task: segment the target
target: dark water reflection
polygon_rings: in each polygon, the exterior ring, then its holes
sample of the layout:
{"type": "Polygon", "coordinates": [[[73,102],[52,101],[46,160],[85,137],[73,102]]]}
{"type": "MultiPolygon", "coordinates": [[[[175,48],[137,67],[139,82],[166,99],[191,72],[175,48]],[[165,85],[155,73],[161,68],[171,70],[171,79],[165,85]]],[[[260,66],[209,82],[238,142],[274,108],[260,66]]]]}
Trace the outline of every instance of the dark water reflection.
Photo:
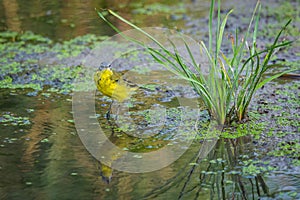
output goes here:
{"type": "Polygon", "coordinates": [[[25,91],[13,91],[1,90],[1,114],[9,112],[17,116],[28,116],[32,124],[21,126],[6,125],[1,124],[0,137],[0,199],[233,199],[258,199],[259,196],[272,198],[290,192],[295,192],[299,197],[299,174],[280,172],[268,175],[243,176],[239,167],[243,157],[254,158],[253,150],[255,147],[250,136],[245,137],[235,140],[218,140],[215,146],[205,159],[200,160],[197,165],[189,165],[197,160],[196,156],[201,143],[195,142],[182,157],[168,167],[149,173],[136,174],[114,171],[110,185],[103,181],[100,175],[99,163],[86,151],[79,138],[72,122],[71,101],[64,96],[54,96],[46,97],[42,95],[34,97],[28,97],[25,91]]]}
{"type": "MultiPolygon", "coordinates": [[[[138,25],[145,27],[150,26],[163,26],[171,28],[177,27],[181,28],[183,24],[184,13],[189,13],[189,8],[186,3],[192,3],[188,0],[183,1],[179,0],[147,1],[130,0],[124,1],[117,0],[109,1],[101,0],[81,1],[77,0],[69,1],[40,1],[32,0],[28,1],[14,0],[2,0],[0,3],[0,31],[8,30],[20,32],[29,30],[37,34],[43,35],[55,40],[64,40],[73,38],[84,34],[93,33],[99,35],[110,35],[114,33],[97,15],[94,9],[108,8],[116,10],[124,17],[134,22],[138,25]],[[174,9],[170,10],[163,10],[163,8],[155,7],[153,13],[141,14],[141,12],[149,12],[149,9],[142,10],[144,7],[152,3],[174,6],[174,9]]],[[[111,19],[114,20],[114,24],[122,30],[130,28],[116,19],[111,19]]],[[[209,1],[203,0],[199,2],[200,7],[207,8],[209,1]]],[[[205,8],[202,12],[208,12],[205,8]]]]}

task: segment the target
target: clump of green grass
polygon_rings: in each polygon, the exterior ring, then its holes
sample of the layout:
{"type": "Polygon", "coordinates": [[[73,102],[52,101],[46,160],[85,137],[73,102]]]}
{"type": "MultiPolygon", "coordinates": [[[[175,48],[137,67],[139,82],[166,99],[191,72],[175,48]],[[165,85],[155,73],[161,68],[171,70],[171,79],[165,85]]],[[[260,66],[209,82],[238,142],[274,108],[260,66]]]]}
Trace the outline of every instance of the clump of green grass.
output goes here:
{"type": "Polygon", "coordinates": [[[223,40],[224,32],[228,17],[233,10],[230,10],[222,20],[221,17],[220,0],[218,0],[217,17],[217,26],[213,30],[213,24],[215,1],[211,0],[209,20],[209,34],[208,49],[204,42],[200,40],[200,45],[209,61],[209,71],[208,75],[204,74],[202,69],[192,52],[189,45],[182,39],[186,50],[192,63],[187,63],[180,54],[174,42],[170,41],[172,48],[171,50],[155,38],[143,30],[112,11],[108,10],[110,14],[127,24],[145,36],[158,46],[158,48],[154,48],[132,37],[122,35],[121,31],[108,21],[100,11],[98,13],[100,17],[125,38],[146,48],[156,61],[162,64],[168,69],[177,75],[190,82],[190,83],[201,97],[207,108],[212,120],[216,120],[221,125],[228,125],[235,121],[243,121],[247,116],[247,110],[254,94],[257,90],[270,81],[280,76],[294,70],[292,69],[284,71],[264,79],[264,75],[270,68],[269,62],[276,50],[282,47],[290,45],[291,41],[279,42],[279,39],[285,28],[290,24],[291,20],[286,23],[279,32],[270,46],[263,50],[258,50],[256,42],[261,6],[259,0],[255,7],[246,32],[243,38],[239,38],[239,34],[237,30],[234,37],[231,38],[232,52],[230,55],[226,55],[222,52],[221,47],[223,40]],[[248,44],[248,40],[251,40],[251,45],[248,44]],[[244,77],[242,81],[240,77],[244,77]]]}

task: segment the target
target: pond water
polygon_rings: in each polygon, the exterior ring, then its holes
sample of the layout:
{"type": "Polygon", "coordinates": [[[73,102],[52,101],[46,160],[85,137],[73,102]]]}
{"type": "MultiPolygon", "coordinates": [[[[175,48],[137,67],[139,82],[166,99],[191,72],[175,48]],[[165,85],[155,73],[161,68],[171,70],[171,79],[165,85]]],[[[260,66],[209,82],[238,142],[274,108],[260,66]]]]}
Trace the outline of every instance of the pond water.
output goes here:
{"type": "MultiPolygon", "coordinates": [[[[200,129],[207,125],[208,117],[197,95],[192,95],[186,86],[180,89],[185,92],[174,94],[165,89],[153,89],[153,85],[158,84],[156,79],[166,81],[171,77],[159,77],[152,71],[153,84],[140,93],[136,92],[135,100],[127,104],[130,115],[137,125],[133,130],[147,131],[152,137],[141,137],[137,139],[123,132],[130,133],[131,127],[122,121],[126,115],[115,101],[112,105],[112,113],[109,120],[104,117],[112,101],[96,92],[94,99],[95,116],[88,116],[96,122],[110,141],[126,152],[154,152],[187,139],[187,145],[182,147],[183,156],[162,153],[160,157],[149,161],[155,163],[165,163],[174,157],[174,161],[159,169],[141,173],[133,173],[128,170],[118,170],[108,167],[95,158],[98,154],[89,150],[83,141],[84,137],[74,122],[74,94],[59,94],[49,91],[48,85],[41,91],[34,93],[32,89],[0,89],[0,199],[181,199],[300,199],[299,134],[299,119],[297,113],[299,109],[299,80],[283,80],[273,82],[257,95],[250,114],[257,118],[257,112],[263,113],[262,119],[249,124],[249,128],[239,129],[241,137],[227,137],[219,139],[203,138],[200,129]],[[179,118],[185,108],[174,95],[186,102],[197,101],[201,113],[195,112],[198,108],[186,106],[189,110],[188,118],[179,118]],[[176,134],[181,127],[183,121],[184,128],[193,127],[184,131],[191,134],[196,126],[200,132],[183,139],[176,134]],[[166,116],[161,117],[160,112],[162,108],[166,109],[166,116]],[[163,118],[167,120],[162,122],[156,119],[163,118]],[[280,151],[285,152],[279,157],[280,151]],[[268,102],[263,100],[270,98],[268,102]],[[290,123],[283,119],[289,119],[290,123]],[[141,98],[146,96],[152,98],[141,98]]],[[[111,8],[120,11],[121,15],[142,26],[162,26],[170,28],[175,27],[189,33],[193,33],[198,36],[206,34],[196,32],[199,25],[207,22],[200,17],[208,15],[209,1],[205,0],[197,1],[189,0],[139,1],[135,0],[117,1],[33,1],[1,0],[0,5],[0,31],[8,30],[21,31],[30,30],[59,42],[90,33],[101,35],[113,35],[112,30],[98,18],[93,8],[111,8]]],[[[116,164],[123,155],[116,155],[108,148],[107,152],[113,157],[106,164],[116,164]]],[[[129,28],[115,20],[114,24],[123,30],[129,28]]],[[[86,105],[79,106],[76,112],[85,112],[86,105]]],[[[226,8],[233,5],[229,2],[224,2],[226,8]]],[[[85,126],[92,128],[93,124],[85,124],[85,126]]],[[[136,159],[144,159],[137,154],[136,159]]],[[[146,166],[136,166],[138,170],[146,166]]],[[[141,134],[137,131],[133,134],[141,134]]],[[[102,151],[107,149],[96,149],[102,151]]]]}
{"type": "Polygon", "coordinates": [[[235,140],[219,140],[208,155],[195,165],[199,150],[203,144],[195,141],[185,153],[185,154],[169,166],[156,171],[145,173],[129,173],[113,170],[109,184],[101,174],[102,170],[101,165],[85,148],[79,138],[76,130],[72,122],[71,105],[71,97],[52,95],[48,97],[41,95],[34,97],[27,96],[25,91],[11,90],[13,91],[1,90],[1,111],[12,113],[17,116],[27,116],[31,124],[25,123],[26,119],[13,120],[17,125],[1,125],[0,146],[1,150],[0,187],[1,199],[143,199],[245,199],[256,199],[260,196],[265,197],[277,196],[281,193],[282,198],[292,192],[299,191],[300,187],[299,176],[296,172],[281,171],[264,176],[255,170],[268,170],[267,165],[263,163],[259,169],[249,162],[248,167],[253,166],[253,169],[248,168],[249,175],[244,174],[241,163],[255,158],[253,138],[248,135],[235,140]]]}
{"type": "MultiPolygon", "coordinates": [[[[6,30],[19,31],[17,32],[29,30],[35,33],[43,35],[55,40],[64,40],[73,38],[84,34],[93,33],[100,35],[113,34],[113,32],[98,16],[94,9],[109,8],[117,11],[124,17],[130,19],[138,25],[145,27],[164,26],[169,28],[173,27],[183,28],[183,23],[182,19],[186,17],[186,13],[190,11],[192,5],[190,0],[183,1],[179,0],[148,1],[130,0],[125,1],[121,0],[106,1],[102,0],[80,1],[70,1],[66,2],[56,1],[50,1],[40,0],[42,1],[31,0],[27,2],[14,0],[13,1],[3,0],[0,5],[0,31],[6,30]]],[[[197,9],[200,16],[207,15],[209,4],[209,0],[202,0],[197,2],[197,9]]],[[[129,27],[114,20],[118,27],[123,30],[128,29],[129,27]]]]}

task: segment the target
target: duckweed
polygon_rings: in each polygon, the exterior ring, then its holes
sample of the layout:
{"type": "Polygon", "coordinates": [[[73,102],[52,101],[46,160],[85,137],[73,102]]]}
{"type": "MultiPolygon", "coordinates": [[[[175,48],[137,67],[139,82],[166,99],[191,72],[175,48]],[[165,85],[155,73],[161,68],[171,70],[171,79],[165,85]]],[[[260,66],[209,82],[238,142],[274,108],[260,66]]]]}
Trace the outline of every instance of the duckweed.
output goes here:
{"type": "Polygon", "coordinates": [[[242,175],[249,178],[257,176],[257,175],[267,173],[271,171],[274,171],[276,168],[272,166],[270,166],[268,162],[263,163],[262,161],[255,161],[250,159],[250,160],[243,161],[242,166],[243,164],[242,171],[242,175]]]}
{"type": "Polygon", "coordinates": [[[169,5],[167,5],[159,3],[155,3],[151,4],[142,6],[139,4],[132,4],[136,7],[132,12],[136,14],[151,15],[161,13],[171,14],[176,13],[182,13],[186,11],[184,4],[179,4],[173,7],[172,7],[169,5]]]}
{"type": "Polygon", "coordinates": [[[2,114],[2,116],[0,116],[0,126],[1,124],[5,126],[11,125],[14,126],[22,126],[31,124],[28,117],[26,117],[16,116],[15,114],[7,112],[7,113],[2,114]]]}
{"type": "Polygon", "coordinates": [[[294,140],[296,141],[285,142],[281,142],[277,144],[277,148],[273,151],[268,153],[270,154],[268,155],[279,156],[287,156],[293,158],[299,158],[300,152],[300,145],[299,140],[294,140]]]}
{"type": "Polygon", "coordinates": [[[0,45],[0,66],[0,88],[30,88],[36,91],[40,91],[46,86],[50,86],[47,92],[54,92],[68,94],[73,91],[73,80],[78,77],[80,73],[84,73],[80,64],[82,61],[81,53],[92,49],[107,37],[100,37],[90,34],[74,38],[74,39],[60,43],[54,43],[49,39],[40,35],[35,34],[31,32],[18,33],[9,31],[0,33],[0,42],[6,45],[0,45]]]}

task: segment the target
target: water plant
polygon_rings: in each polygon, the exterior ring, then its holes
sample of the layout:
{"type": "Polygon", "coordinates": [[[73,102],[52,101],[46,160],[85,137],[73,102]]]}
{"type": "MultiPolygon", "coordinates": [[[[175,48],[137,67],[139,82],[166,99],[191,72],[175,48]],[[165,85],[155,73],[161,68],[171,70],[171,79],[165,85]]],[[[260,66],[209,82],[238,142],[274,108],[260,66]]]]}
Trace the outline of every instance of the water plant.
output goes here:
{"type": "Polygon", "coordinates": [[[293,71],[293,69],[285,70],[264,79],[265,73],[272,67],[268,63],[277,49],[290,45],[292,41],[285,41],[279,42],[279,39],[286,27],[290,24],[291,20],[286,23],[279,32],[270,46],[263,50],[257,49],[257,36],[261,6],[259,0],[255,7],[246,32],[243,38],[239,38],[240,34],[236,28],[235,35],[231,37],[232,53],[226,56],[222,51],[221,46],[223,42],[224,32],[228,17],[233,10],[230,10],[221,21],[221,5],[220,0],[218,0],[217,17],[216,27],[213,29],[213,22],[215,5],[215,1],[211,0],[208,28],[209,30],[208,48],[203,41],[200,41],[200,45],[209,61],[209,71],[208,75],[204,74],[202,69],[198,62],[189,45],[182,39],[186,50],[192,63],[187,63],[185,59],[181,56],[174,42],[170,40],[171,50],[157,39],[145,31],[111,10],[106,10],[112,15],[123,22],[127,24],[145,36],[158,46],[158,48],[154,48],[132,37],[122,34],[120,30],[111,23],[102,13],[98,11],[98,15],[115,30],[127,39],[144,47],[153,57],[157,62],[165,66],[166,68],[182,78],[190,82],[194,89],[201,97],[207,108],[211,118],[222,125],[228,125],[235,121],[243,121],[247,116],[247,112],[251,99],[256,91],[270,81],[286,73],[293,71]],[[248,40],[252,40],[250,46],[248,40]]]}
{"type": "Polygon", "coordinates": [[[28,117],[26,117],[16,116],[16,115],[12,113],[6,112],[7,113],[2,113],[2,116],[0,118],[0,125],[8,126],[9,125],[18,126],[22,126],[31,124],[31,122],[30,122],[28,117]]]}

